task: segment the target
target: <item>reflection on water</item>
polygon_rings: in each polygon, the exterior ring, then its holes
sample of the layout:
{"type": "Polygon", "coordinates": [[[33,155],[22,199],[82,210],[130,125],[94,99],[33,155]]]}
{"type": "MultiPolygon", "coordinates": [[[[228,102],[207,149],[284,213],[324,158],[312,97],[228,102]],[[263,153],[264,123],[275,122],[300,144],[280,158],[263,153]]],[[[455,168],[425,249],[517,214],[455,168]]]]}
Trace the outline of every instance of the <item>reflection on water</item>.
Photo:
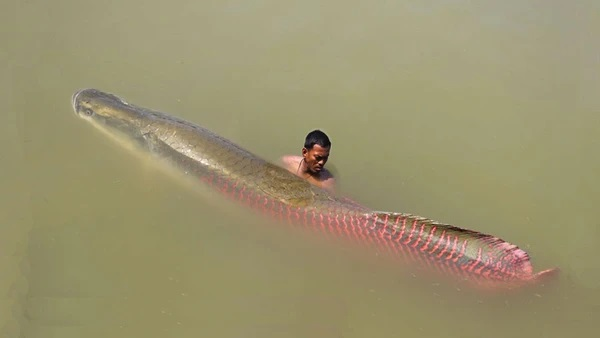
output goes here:
{"type": "Polygon", "coordinates": [[[12,81],[2,82],[8,98],[1,103],[7,113],[0,124],[3,195],[0,222],[0,333],[10,337],[161,337],[165,336],[284,337],[446,336],[475,337],[590,335],[600,300],[596,254],[599,245],[596,211],[600,189],[595,177],[600,165],[596,152],[600,122],[598,44],[594,44],[600,10],[594,1],[558,4],[531,0],[476,5],[466,1],[344,2],[214,2],[108,3],[34,0],[14,3],[16,21],[3,21],[4,31],[14,33],[7,46],[12,81]],[[561,267],[559,283],[510,294],[485,295],[420,278],[367,254],[336,246],[293,230],[270,226],[236,206],[219,202],[182,184],[151,164],[137,159],[75,118],[69,103],[72,92],[83,87],[94,87],[121,95],[131,102],[169,112],[200,123],[270,160],[298,151],[306,132],[318,127],[326,131],[334,143],[330,163],[338,172],[342,192],[375,209],[411,212],[501,236],[529,250],[536,268],[561,267]]]}

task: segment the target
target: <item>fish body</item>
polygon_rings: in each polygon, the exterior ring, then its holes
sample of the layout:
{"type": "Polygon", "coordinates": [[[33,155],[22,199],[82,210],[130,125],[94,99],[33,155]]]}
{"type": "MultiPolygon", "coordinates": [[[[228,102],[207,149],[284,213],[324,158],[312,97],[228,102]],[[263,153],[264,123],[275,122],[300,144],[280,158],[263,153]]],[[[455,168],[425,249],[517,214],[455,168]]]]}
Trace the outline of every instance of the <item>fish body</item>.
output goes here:
{"type": "Polygon", "coordinates": [[[225,138],[201,126],[168,114],[131,104],[112,94],[93,89],[85,89],[74,93],[72,100],[73,107],[77,115],[112,137],[145,151],[175,168],[182,173],[197,179],[224,195],[263,213],[283,221],[312,228],[331,235],[374,246],[404,260],[443,274],[468,281],[471,285],[496,288],[513,288],[539,281],[544,277],[555,274],[556,268],[535,273],[529,256],[524,250],[497,237],[439,222],[411,214],[373,210],[349,199],[332,193],[313,185],[283,168],[267,161],[225,138]]]}

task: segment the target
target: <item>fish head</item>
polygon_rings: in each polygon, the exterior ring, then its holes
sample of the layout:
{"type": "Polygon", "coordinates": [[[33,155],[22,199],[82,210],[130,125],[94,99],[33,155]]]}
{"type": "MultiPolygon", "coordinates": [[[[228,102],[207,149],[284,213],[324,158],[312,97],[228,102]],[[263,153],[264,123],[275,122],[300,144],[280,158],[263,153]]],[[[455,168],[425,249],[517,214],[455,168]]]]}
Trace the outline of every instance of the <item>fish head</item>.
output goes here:
{"type": "Polygon", "coordinates": [[[144,126],[149,124],[150,114],[143,109],[134,106],[129,104],[122,99],[112,94],[100,91],[96,89],[83,89],[74,93],[72,97],[72,106],[77,116],[88,122],[98,129],[107,134],[118,141],[126,141],[142,147],[146,142],[144,136],[144,126]]]}

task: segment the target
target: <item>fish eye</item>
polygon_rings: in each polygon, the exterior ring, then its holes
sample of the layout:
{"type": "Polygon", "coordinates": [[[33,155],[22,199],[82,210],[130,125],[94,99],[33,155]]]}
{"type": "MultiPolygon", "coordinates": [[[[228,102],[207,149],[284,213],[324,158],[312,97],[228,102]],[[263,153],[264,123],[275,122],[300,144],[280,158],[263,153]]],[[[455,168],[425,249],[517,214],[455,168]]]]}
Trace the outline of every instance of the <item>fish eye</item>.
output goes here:
{"type": "Polygon", "coordinates": [[[94,115],[94,113],[91,109],[87,108],[84,108],[83,110],[83,114],[86,116],[90,116],[94,115]]]}

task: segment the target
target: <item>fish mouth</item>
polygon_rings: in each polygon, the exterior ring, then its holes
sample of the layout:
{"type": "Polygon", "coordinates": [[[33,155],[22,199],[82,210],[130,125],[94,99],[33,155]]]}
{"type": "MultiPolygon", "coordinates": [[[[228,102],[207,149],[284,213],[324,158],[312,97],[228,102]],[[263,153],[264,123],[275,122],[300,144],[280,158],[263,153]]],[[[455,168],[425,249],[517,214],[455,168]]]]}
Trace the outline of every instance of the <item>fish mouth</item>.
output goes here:
{"type": "Polygon", "coordinates": [[[77,101],[78,103],[78,97],[82,92],[88,90],[86,89],[82,89],[78,90],[72,95],[71,102],[73,108],[76,114],[78,114],[78,106],[77,101]]]}
{"type": "Polygon", "coordinates": [[[78,90],[72,95],[72,100],[71,102],[73,107],[75,107],[78,95],[84,90],[82,89],[78,90]]]}

